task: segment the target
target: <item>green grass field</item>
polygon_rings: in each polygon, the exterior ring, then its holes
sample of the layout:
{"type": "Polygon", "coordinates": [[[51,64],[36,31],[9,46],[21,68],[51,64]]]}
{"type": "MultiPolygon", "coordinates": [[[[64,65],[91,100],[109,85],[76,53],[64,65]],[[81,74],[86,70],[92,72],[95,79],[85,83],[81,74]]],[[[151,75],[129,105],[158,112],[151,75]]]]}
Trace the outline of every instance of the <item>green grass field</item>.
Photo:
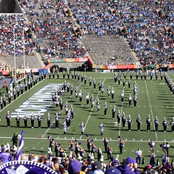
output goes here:
{"type": "MultiPolygon", "coordinates": [[[[118,134],[126,142],[123,152],[119,157],[120,161],[128,156],[135,157],[135,152],[139,146],[143,152],[143,156],[145,159],[145,165],[149,163],[150,157],[148,142],[151,140],[155,141],[155,152],[158,160],[162,158],[162,151],[159,145],[165,141],[168,141],[170,145],[170,159],[174,158],[174,151],[173,146],[174,140],[170,125],[174,112],[174,98],[164,80],[161,80],[158,76],[158,80],[153,79],[152,82],[148,76],[146,81],[140,79],[136,80],[139,88],[138,100],[137,107],[133,108],[133,101],[131,106],[128,105],[128,100],[129,94],[133,94],[133,84],[135,80],[135,73],[131,82],[131,88],[129,89],[127,84],[129,77],[129,73],[127,73],[126,86],[124,87],[125,97],[123,104],[121,102],[120,95],[123,89],[122,80],[121,84],[115,83],[113,79],[114,73],[92,73],[79,72],[87,76],[87,83],[86,85],[80,80],[71,79],[71,75],[69,81],[66,76],[66,83],[73,84],[74,88],[76,87],[83,92],[83,98],[82,102],[79,102],[79,98],[75,99],[75,95],[70,96],[70,93],[65,92],[62,96],[63,102],[68,101],[69,105],[72,104],[75,111],[75,117],[71,122],[71,126],[67,131],[66,135],[63,134],[63,129],[60,124],[59,129],[55,129],[54,120],[55,114],[57,111],[60,115],[60,123],[62,123],[65,117],[65,111],[60,112],[60,108],[52,104],[51,95],[51,92],[54,92],[59,84],[65,82],[61,75],[60,79],[45,79],[39,83],[29,91],[26,92],[5,108],[0,111],[1,120],[0,125],[0,138],[1,144],[10,143],[13,133],[17,132],[19,133],[23,130],[25,131],[24,136],[24,143],[23,152],[31,154],[47,154],[49,142],[47,138],[49,136],[53,137],[55,141],[60,143],[69,155],[69,149],[68,149],[70,140],[76,140],[82,143],[82,147],[86,150],[86,134],[89,134],[90,139],[93,139],[96,146],[101,147],[104,153],[103,139],[105,136],[109,139],[109,143],[113,150],[113,157],[119,154],[118,141],[118,134]],[[42,98],[44,94],[50,95],[49,99],[45,107],[46,111],[43,113],[42,126],[41,130],[37,128],[37,120],[35,120],[35,129],[30,129],[30,121],[28,121],[28,128],[24,128],[23,119],[21,119],[21,128],[16,128],[16,121],[14,117],[12,117],[10,129],[6,127],[6,116],[7,110],[14,114],[16,109],[21,109],[20,105],[26,103],[30,97],[38,93],[40,97],[36,98],[37,102],[36,106],[42,98]],[[121,114],[125,111],[126,117],[130,114],[133,121],[131,131],[127,131],[127,125],[125,129],[116,124],[118,118],[112,119],[112,110],[114,103],[117,107],[117,111],[120,110],[121,114]],[[98,113],[96,105],[91,110],[91,106],[87,106],[85,97],[89,91],[90,97],[93,93],[95,99],[99,97],[101,105],[100,111],[98,113]],[[114,87],[115,93],[114,100],[112,100],[110,96],[107,95],[107,86],[114,87]],[[150,115],[152,123],[150,132],[146,131],[146,120],[148,113],[150,115]],[[141,115],[142,123],[140,132],[137,131],[136,119],[139,113],[141,115]],[[156,116],[158,116],[160,123],[158,132],[154,132],[154,120],[156,116]],[[52,120],[52,124],[50,129],[47,128],[46,119],[48,112],[50,113],[52,120]],[[97,82],[97,86],[94,90],[93,85],[89,88],[89,77],[95,78],[97,82]],[[102,93],[98,91],[98,84],[100,80],[104,83],[105,91],[102,93]],[[169,125],[166,132],[163,132],[163,128],[162,123],[165,116],[169,125]],[[84,135],[81,135],[81,131],[79,124],[83,121],[86,126],[84,135]],[[101,121],[105,126],[103,137],[101,136],[99,126],[101,121]],[[108,108],[107,116],[105,117],[103,112],[104,102],[107,102],[108,108]],[[48,85],[51,85],[52,87],[40,92],[40,90],[48,85]],[[42,134],[44,138],[40,138],[42,134]]],[[[38,113],[38,109],[33,110],[27,107],[26,112],[31,112],[38,113]]],[[[174,81],[174,74],[169,72],[168,76],[174,81]]],[[[103,153],[106,161],[107,155],[103,153]]],[[[19,114],[24,115],[19,112],[19,114]]]]}

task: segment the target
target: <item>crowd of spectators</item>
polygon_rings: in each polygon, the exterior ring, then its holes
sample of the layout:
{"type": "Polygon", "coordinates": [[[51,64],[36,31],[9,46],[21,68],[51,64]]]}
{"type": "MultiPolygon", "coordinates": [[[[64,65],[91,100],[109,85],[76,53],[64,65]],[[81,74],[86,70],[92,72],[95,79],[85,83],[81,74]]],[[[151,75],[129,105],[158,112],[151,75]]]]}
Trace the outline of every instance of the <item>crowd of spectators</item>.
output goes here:
{"type": "Polygon", "coordinates": [[[173,13],[174,5],[172,0],[164,1],[123,1],[98,1],[88,0],[72,1],[67,4],[62,0],[50,1],[46,2],[35,0],[31,1],[19,0],[24,15],[17,15],[17,18],[13,15],[0,15],[0,21],[1,25],[0,30],[1,34],[0,39],[0,55],[5,56],[14,55],[14,40],[15,38],[16,55],[21,55],[24,53],[30,55],[34,55],[36,50],[44,56],[48,58],[54,57],[59,58],[73,58],[86,56],[86,47],[80,42],[81,38],[86,37],[91,34],[100,36],[107,35],[123,35],[127,40],[132,50],[136,52],[136,56],[142,60],[149,58],[147,57],[153,58],[156,63],[170,63],[174,53],[173,50],[174,45],[173,41],[174,37],[173,31],[174,25],[173,21],[174,15],[173,13]],[[25,30],[25,49],[24,51],[23,30],[23,26],[25,30]],[[80,26],[80,31],[76,32],[74,28],[76,28],[80,26]],[[70,18],[72,14],[74,18],[70,18]]]}
{"type": "MultiPolygon", "coordinates": [[[[58,173],[76,173],[81,171],[87,174],[112,174],[110,173],[119,174],[134,174],[145,173],[149,174],[153,173],[164,174],[173,174],[174,170],[173,160],[170,165],[170,158],[162,159],[161,165],[157,159],[156,164],[154,158],[155,158],[154,151],[153,152],[154,146],[153,141],[149,142],[150,147],[150,151],[152,152],[149,164],[144,167],[145,168],[138,169],[138,165],[139,163],[137,159],[139,154],[141,154],[137,152],[142,150],[138,149],[136,152],[136,161],[134,158],[130,157],[125,158],[121,163],[119,160],[119,154],[115,159],[112,154],[110,158],[105,164],[104,158],[97,160],[90,151],[87,155],[83,155],[79,152],[76,156],[76,148],[77,144],[80,151],[80,143],[75,144],[70,140],[69,150],[65,152],[59,143],[54,143],[54,139],[50,138],[50,142],[53,143],[53,146],[49,146],[48,151],[46,156],[44,155],[38,156],[40,155],[33,155],[21,154],[21,160],[30,161],[43,164],[51,168],[58,173]],[[59,155],[56,154],[56,147],[54,153],[52,150],[54,146],[58,146],[59,155]]],[[[18,146],[17,148],[18,135],[16,132],[11,139],[12,143],[11,147],[8,142],[4,145],[1,145],[0,154],[0,161],[1,165],[11,161],[15,160],[18,154],[18,146]]],[[[163,155],[169,153],[165,150],[168,143],[164,143],[160,145],[162,147],[163,155]]]]}

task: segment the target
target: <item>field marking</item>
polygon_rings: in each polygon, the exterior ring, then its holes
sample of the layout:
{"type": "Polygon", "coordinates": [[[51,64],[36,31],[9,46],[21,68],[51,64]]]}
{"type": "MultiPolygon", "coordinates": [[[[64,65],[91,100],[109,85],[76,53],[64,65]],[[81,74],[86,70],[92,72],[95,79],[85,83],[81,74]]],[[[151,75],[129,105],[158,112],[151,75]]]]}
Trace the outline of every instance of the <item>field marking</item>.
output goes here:
{"type": "MultiPolygon", "coordinates": [[[[130,142],[137,143],[144,143],[148,142],[147,143],[151,141],[149,140],[142,140],[144,141],[138,140],[126,140],[122,139],[126,142],[128,142],[132,143],[130,142]]],[[[47,140],[49,139],[45,138],[31,137],[23,137],[25,141],[26,140],[33,140],[31,139],[36,140],[47,140]]],[[[65,138],[67,139],[63,138],[54,138],[54,140],[66,141],[75,140],[71,138],[65,138]]],[[[11,137],[0,137],[0,139],[11,139],[11,137]]],[[[103,139],[95,139],[95,141],[99,142],[103,142],[103,139]]],[[[156,143],[160,143],[165,142],[165,140],[161,141],[157,140],[159,141],[153,141],[156,143]]],[[[85,141],[86,143],[86,139],[75,139],[78,141],[85,141]]],[[[118,142],[118,138],[117,140],[112,140],[114,139],[108,141],[113,142],[118,142]]],[[[172,140],[166,142],[173,143],[174,141],[170,141],[172,140]]],[[[26,148],[25,146],[24,148],[26,148]]]]}
{"type": "MultiPolygon", "coordinates": [[[[90,112],[90,113],[87,120],[85,124],[84,131],[85,131],[87,125],[91,116],[92,112],[93,111],[96,104],[96,101],[100,93],[100,91],[98,91],[98,93],[94,101],[94,105],[90,112]]],[[[106,79],[105,77],[102,83],[104,83],[106,79]]],[[[81,140],[82,136],[82,134],[80,137],[81,140]]]]}
{"type": "MultiPolygon", "coordinates": [[[[154,129],[155,131],[154,119],[152,108],[151,102],[150,99],[148,90],[146,81],[144,81],[145,83],[145,85],[147,93],[149,104],[152,118],[152,119],[153,124],[152,122],[154,129]]],[[[155,132],[156,139],[158,142],[158,139],[157,132],[155,132]]]]}
{"type": "MultiPolygon", "coordinates": [[[[24,90],[22,95],[21,93],[18,98],[17,96],[15,100],[13,99],[11,102],[11,103],[6,104],[5,108],[4,106],[3,109],[0,110],[0,113],[9,106],[16,101],[22,96],[26,93],[30,91],[32,89],[39,84],[45,80],[44,78],[42,81],[40,81],[36,84],[33,86],[32,84],[32,88],[31,87],[29,91],[28,89],[28,85],[27,87],[27,91],[25,91],[25,86],[23,90],[24,90]]],[[[6,93],[6,92],[5,91],[5,93],[6,93]]]]}

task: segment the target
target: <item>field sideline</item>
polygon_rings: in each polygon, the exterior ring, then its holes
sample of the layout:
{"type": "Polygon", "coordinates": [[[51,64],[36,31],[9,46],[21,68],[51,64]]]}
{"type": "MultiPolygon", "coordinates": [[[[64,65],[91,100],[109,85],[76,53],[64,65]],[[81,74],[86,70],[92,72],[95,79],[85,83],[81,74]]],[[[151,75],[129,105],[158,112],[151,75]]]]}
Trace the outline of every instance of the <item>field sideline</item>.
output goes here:
{"type": "MultiPolygon", "coordinates": [[[[135,157],[135,152],[139,146],[143,152],[143,156],[147,164],[150,159],[150,155],[148,143],[151,140],[155,141],[155,151],[157,158],[161,159],[162,155],[162,151],[159,145],[166,141],[168,141],[170,145],[170,159],[174,158],[174,151],[173,147],[174,139],[172,135],[170,124],[173,116],[174,104],[173,106],[174,98],[164,80],[161,80],[159,76],[157,81],[154,76],[153,81],[147,76],[147,80],[135,79],[135,73],[131,82],[131,88],[128,88],[129,73],[127,73],[125,87],[123,87],[121,79],[121,84],[115,83],[113,79],[115,73],[91,73],[79,72],[87,76],[87,83],[86,85],[80,80],[70,78],[69,80],[65,77],[66,83],[73,84],[74,88],[76,87],[83,92],[83,99],[81,103],[74,95],[70,96],[70,93],[65,92],[62,96],[63,102],[68,101],[69,105],[72,104],[75,111],[75,117],[71,123],[71,127],[67,130],[67,134],[63,135],[63,127],[59,125],[59,129],[55,129],[54,120],[55,114],[56,112],[60,114],[60,123],[62,123],[65,117],[65,110],[62,111],[53,104],[51,98],[51,93],[57,90],[55,86],[65,82],[61,74],[59,79],[45,79],[39,83],[29,91],[22,95],[4,109],[0,111],[1,120],[0,125],[0,134],[1,144],[11,141],[12,134],[16,132],[20,133],[23,129],[25,131],[24,136],[25,144],[23,150],[24,153],[41,154],[46,154],[49,143],[47,136],[51,136],[64,147],[68,155],[69,151],[68,148],[70,140],[76,140],[82,143],[82,147],[86,150],[86,133],[93,140],[97,147],[101,147],[104,152],[103,139],[105,135],[109,139],[109,144],[113,149],[113,157],[119,154],[118,143],[118,135],[126,142],[123,152],[119,157],[120,161],[128,156],[132,156],[135,157]],[[46,103],[43,104],[46,111],[42,113],[42,129],[37,129],[37,120],[35,120],[35,129],[30,129],[30,121],[28,121],[28,128],[24,128],[23,120],[21,117],[21,127],[17,129],[15,119],[13,116],[10,129],[6,127],[6,121],[5,117],[8,110],[15,116],[16,109],[19,109],[21,104],[26,104],[28,100],[35,97],[36,93],[41,94],[36,100],[37,102],[42,99],[42,94],[46,94],[48,98],[46,103]],[[117,111],[120,110],[121,114],[125,113],[128,118],[129,113],[133,121],[130,133],[127,128],[123,129],[122,126],[117,124],[117,118],[112,119],[112,110],[114,103],[117,107],[117,111]],[[131,106],[129,106],[128,101],[129,94],[133,94],[133,84],[135,80],[138,84],[139,90],[137,107],[133,107],[133,101],[131,106]],[[95,99],[100,99],[101,106],[100,111],[97,111],[96,105],[92,108],[86,105],[86,101],[85,97],[89,91],[90,97],[93,93],[95,99]],[[150,133],[146,131],[146,118],[149,113],[152,121],[151,129],[150,133]],[[115,89],[115,95],[113,100],[107,94],[107,88],[109,85],[115,89]],[[139,113],[141,115],[142,123],[140,132],[137,131],[136,119],[139,113]],[[154,120],[156,116],[158,116],[160,123],[158,132],[154,132],[154,120]],[[47,128],[46,119],[48,112],[50,113],[52,120],[51,128],[47,128]],[[165,116],[168,122],[167,132],[163,132],[162,122],[165,116]],[[95,78],[97,83],[96,89],[93,88],[93,84],[89,87],[89,76],[93,79],[95,78]],[[105,90],[102,94],[98,89],[98,85],[99,81],[103,82],[105,90]],[[104,116],[103,112],[104,102],[107,102],[108,106],[108,111],[106,117],[104,116]],[[79,125],[83,121],[85,124],[85,131],[84,135],[81,135],[81,131],[79,125]],[[103,136],[101,136],[99,126],[101,121],[105,127],[103,136]],[[122,103],[120,97],[123,88],[125,93],[125,98],[123,104],[122,103]],[[47,85],[53,86],[50,88],[46,88],[47,85]],[[39,91],[44,88],[46,90],[39,91]],[[41,133],[43,137],[41,140],[41,133]]],[[[38,112],[37,107],[34,111],[29,107],[27,113],[32,112],[37,115],[38,112]]],[[[174,73],[168,73],[167,75],[174,81],[174,73]]],[[[108,156],[104,153],[105,161],[108,156]]],[[[35,106],[39,106],[36,102],[35,106]]],[[[22,117],[23,113],[19,113],[22,117]]]]}

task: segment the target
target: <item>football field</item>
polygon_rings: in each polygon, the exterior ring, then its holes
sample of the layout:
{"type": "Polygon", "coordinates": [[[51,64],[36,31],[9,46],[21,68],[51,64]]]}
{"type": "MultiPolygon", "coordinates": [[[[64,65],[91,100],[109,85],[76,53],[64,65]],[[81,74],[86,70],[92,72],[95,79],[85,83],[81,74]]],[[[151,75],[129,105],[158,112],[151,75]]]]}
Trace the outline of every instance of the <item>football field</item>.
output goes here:
{"type": "MultiPolygon", "coordinates": [[[[113,157],[115,158],[119,152],[119,142],[118,135],[126,142],[122,153],[119,157],[120,161],[128,156],[135,157],[135,153],[138,147],[143,151],[143,156],[147,165],[150,160],[150,154],[148,142],[152,139],[155,143],[155,152],[157,157],[161,162],[162,150],[159,145],[166,141],[169,142],[170,146],[169,154],[171,159],[174,158],[174,151],[173,147],[174,143],[174,139],[170,124],[174,115],[174,97],[164,80],[160,80],[160,75],[156,81],[155,76],[151,81],[149,76],[146,80],[141,80],[140,75],[137,81],[134,72],[130,88],[128,88],[128,82],[131,74],[128,71],[126,75],[126,83],[123,87],[123,74],[122,72],[120,85],[114,82],[114,73],[109,73],[79,72],[79,73],[87,76],[87,83],[85,84],[79,79],[68,78],[63,79],[60,73],[60,79],[54,78],[48,78],[38,83],[29,91],[24,92],[24,94],[19,96],[16,100],[9,104],[4,109],[0,111],[1,120],[0,125],[0,138],[1,144],[10,143],[13,133],[24,131],[24,144],[23,151],[24,153],[46,155],[48,150],[49,140],[46,138],[49,136],[53,137],[55,142],[60,143],[68,155],[69,153],[69,144],[70,140],[79,142],[83,149],[87,151],[86,140],[87,134],[91,140],[92,138],[97,148],[100,147],[103,151],[104,159],[107,160],[107,155],[104,151],[103,138],[107,137],[113,150],[113,157]],[[79,97],[77,98],[65,90],[61,96],[64,103],[68,100],[69,109],[72,103],[75,112],[75,116],[71,121],[71,125],[65,136],[63,133],[63,128],[61,124],[65,118],[65,110],[60,111],[60,107],[56,107],[52,100],[52,94],[65,81],[79,90],[82,90],[83,96],[82,102],[79,101],[79,97]],[[28,118],[28,127],[24,129],[23,117],[25,113],[29,117],[33,113],[36,119],[39,111],[42,117],[42,127],[38,129],[37,118],[35,121],[35,128],[31,128],[30,120],[28,118]],[[122,116],[125,112],[126,117],[131,116],[132,121],[131,131],[128,131],[127,123],[125,129],[123,129],[122,124],[117,124],[117,117],[118,109],[122,116]],[[136,80],[139,89],[138,96],[138,102],[136,107],[133,106],[133,100],[131,105],[129,105],[128,98],[131,93],[133,98],[133,85],[136,80]],[[89,93],[90,98],[93,93],[95,104],[92,109],[90,105],[86,105],[86,95],[89,93]],[[113,87],[115,92],[113,100],[107,93],[108,86],[113,87]],[[7,127],[6,120],[7,111],[9,111],[11,115],[11,127],[7,127]],[[140,131],[137,131],[137,125],[136,120],[139,114],[140,114],[142,122],[140,131]],[[154,121],[157,115],[160,123],[158,132],[155,131],[154,121]],[[148,133],[147,128],[146,121],[148,115],[150,113],[151,123],[150,131],[148,133]],[[15,118],[18,112],[21,118],[20,123],[20,128],[16,128],[16,122],[15,118]],[[55,129],[55,123],[54,119],[57,112],[59,115],[59,128],[55,129]],[[96,80],[96,88],[89,86],[89,77],[96,80]],[[49,112],[51,116],[51,127],[47,128],[46,119],[49,112]],[[167,131],[164,133],[162,123],[165,117],[168,123],[167,131]],[[81,129],[78,125],[83,121],[85,125],[85,130],[83,135],[81,135],[81,129]],[[104,125],[104,133],[101,137],[99,125],[102,121],[104,125]],[[98,84],[101,80],[104,86],[104,92],[99,91],[98,84]],[[116,116],[114,120],[112,117],[112,111],[113,105],[116,105],[116,116]],[[104,115],[104,103],[107,102],[108,109],[106,117],[104,115]],[[99,111],[97,111],[96,102],[99,98],[101,106],[99,111]],[[123,104],[121,101],[121,94],[123,90],[125,94],[123,104]]],[[[174,80],[174,73],[168,73],[168,75],[173,82],[174,80]]],[[[85,157],[88,153],[86,151],[85,157]]]]}

